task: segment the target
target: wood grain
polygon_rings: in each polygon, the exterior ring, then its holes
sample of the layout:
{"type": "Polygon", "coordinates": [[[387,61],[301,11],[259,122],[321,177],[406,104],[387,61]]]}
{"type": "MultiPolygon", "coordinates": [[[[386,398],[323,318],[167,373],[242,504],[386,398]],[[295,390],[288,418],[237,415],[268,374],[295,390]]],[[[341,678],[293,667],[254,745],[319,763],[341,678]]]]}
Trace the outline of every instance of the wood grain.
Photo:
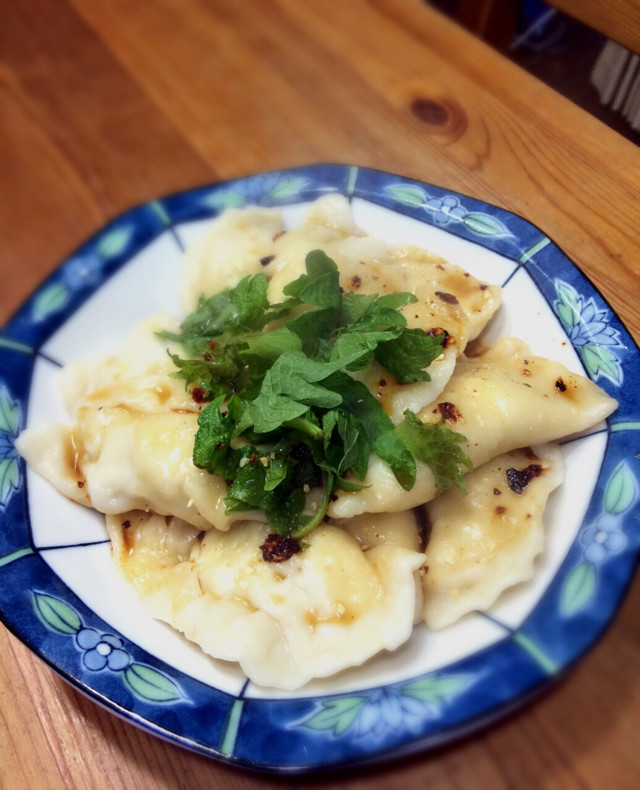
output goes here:
{"type": "MultiPolygon", "coordinates": [[[[304,3],[294,0],[111,0],[106,4],[87,0],[2,0],[0,34],[0,322],[6,319],[47,272],[104,222],[138,202],[210,181],[313,162],[338,161],[380,168],[442,185],[513,210],[541,228],[572,257],[603,292],[636,338],[640,338],[640,304],[637,207],[640,196],[640,156],[638,149],[418,0],[316,0],[304,3]]],[[[153,737],[107,713],[57,677],[4,629],[0,630],[0,788],[228,788],[232,790],[311,785],[325,788],[546,789],[636,788],[640,783],[640,625],[640,582],[636,581],[612,627],[586,658],[542,698],[492,728],[445,749],[378,768],[303,780],[262,777],[213,762],[153,737]]]]}

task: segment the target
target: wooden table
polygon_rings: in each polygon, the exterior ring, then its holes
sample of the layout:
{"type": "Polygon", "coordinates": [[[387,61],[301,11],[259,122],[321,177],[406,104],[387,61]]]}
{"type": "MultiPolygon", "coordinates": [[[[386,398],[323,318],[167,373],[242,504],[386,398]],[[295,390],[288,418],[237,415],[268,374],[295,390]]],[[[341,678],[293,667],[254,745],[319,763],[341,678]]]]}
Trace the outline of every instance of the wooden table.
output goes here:
{"type": "MultiPolygon", "coordinates": [[[[515,211],[545,230],[594,281],[636,337],[640,337],[639,241],[640,155],[638,149],[417,0],[244,0],[108,0],[4,0],[0,5],[0,324],[67,253],[108,220],[131,206],[169,192],[228,177],[314,162],[339,161],[384,169],[449,187],[515,211]]],[[[332,788],[635,788],[640,786],[640,581],[635,582],[615,623],[594,650],[551,693],[497,726],[441,751],[368,772],[327,778],[315,784],[332,788]]],[[[0,628],[0,786],[10,788],[263,788],[280,786],[285,781],[247,774],[165,743],[112,716],[66,685],[5,630],[0,628]]]]}

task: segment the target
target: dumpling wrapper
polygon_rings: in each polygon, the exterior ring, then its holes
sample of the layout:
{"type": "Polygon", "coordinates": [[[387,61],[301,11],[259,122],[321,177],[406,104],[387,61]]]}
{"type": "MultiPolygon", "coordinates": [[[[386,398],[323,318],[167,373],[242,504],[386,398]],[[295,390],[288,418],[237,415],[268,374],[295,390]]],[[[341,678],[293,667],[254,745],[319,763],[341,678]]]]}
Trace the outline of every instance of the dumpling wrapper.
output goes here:
{"type": "Polygon", "coordinates": [[[131,513],[106,518],[116,562],[152,616],[166,621],[215,658],[238,662],[251,680],[259,685],[284,689],[297,689],[313,678],[324,677],[362,663],[381,651],[396,649],[409,638],[422,602],[418,571],[424,561],[423,552],[416,550],[414,515],[409,513],[377,518],[378,544],[366,550],[355,536],[335,526],[323,525],[305,537],[305,549],[281,564],[264,562],[260,547],[270,531],[267,525],[251,521],[237,523],[227,532],[210,531],[201,536],[185,523],[151,514],[131,513]]]}
{"type": "Polygon", "coordinates": [[[180,344],[157,337],[157,333],[162,331],[175,332],[179,331],[178,321],[168,315],[158,314],[145,319],[126,336],[117,354],[109,355],[96,355],[67,365],[58,373],[58,383],[65,407],[69,415],[73,417],[79,409],[86,406],[120,408],[143,412],[191,411],[198,412],[202,407],[194,401],[183,380],[173,378],[169,375],[177,370],[167,351],[182,353],[180,344]]]}
{"type": "Polygon", "coordinates": [[[168,376],[176,369],[166,351],[169,343],[156,337],[154,333],[165,327],[172,331],[176,328],[165,316],[155,316],[141,324],[126,339],[118,355],[92,358],[69,365],[60,372],[60,383],[64,401],[72,416],[70,424],[53,424],[27,429],[17,438],[16,447],[32,469],[47,480],[69,499],[104,513],[119,513],[134,509],[143,509],[166,515],[174,515],[202,529],[225,529],[240,516],[226,515],[224,501],[227,491],[223,480],[195,467],[191,461],[200,405],[195,402],[182,381],[168,376]]]}
{"type": "Polygon", "coordinates": [[[197,414],[174,412],[144,414],[121,409],[82,409],[74,426],[52,425],[23,432],[15,444],[31,468],[72,500],[107,514],[115,514],[134,509],[146,510],[165,515],[174,515],[201,529],[228,529],[231,523],[247,514],[228,515],[225,511],[226,485],[222,479],[194,466],[192,459],[193,446],[197,427],[197,414]]]}
{"type": "MultiPolygon", "coordinates": [[[[462,445],[475,468],[493,457],[516,448],[547,443],[591,428],[610,415],[617,407],[617,402],[589,379],[571,372],[562,364],[532,355],[522,341],[505,338],[480,357],[460,357],[453,375],[438,400],[421,411],[418,415],[423,422],[439,422],[441,418],[440,404],[448,404],[445,413],[456,414],[458,419],[446,422],[448,428],[464,435],[468,441],[462,445]]],[[[372,453],[364,483],[368,488],[354,492],[338,492],[338,499],[329,506],[329,514],[336,518],[346,518],[363,513],[402,510],[429,502],[437,494],[435,477],[426,465],[418,463],[416,482],[411,490],[406,491],[397,481],[388,465],[372,453]]]]}
{"type": "Polygon", "coordinates": [[[425,506],[431,530],[425,554],[427,571],[423,577],[424,619],[427,626],[435,630],[449,625],[470,611],[483,611],[492,606],[504,590],[532,578],[535,570],[534,560],[544,549],[544,531],[543,514],[548,497],[564,478],[564,465],[560,449],[553,444],[528,450],[516,450],[491,460],[466,476],[467,492],[464,498],[457,489],[450,489],[425,506]],[[519,494],[508,485],[507,469],[525,470],[532,465],[540,467],[540,476],[533,476],[519,494]]]}
{"type": "Polygon", "coordinates": [[[195,310],[201,296],[209,296],[236,285],[244,276],[258,273],[262,267],[261,261],[272,255],[274,236],[283,231],[282,216],[278,209],[251,207],[226,210],[210,224],[203,236],[188,247],[182,261],[180,284],[181,302],[186,314],[195,310]]]}

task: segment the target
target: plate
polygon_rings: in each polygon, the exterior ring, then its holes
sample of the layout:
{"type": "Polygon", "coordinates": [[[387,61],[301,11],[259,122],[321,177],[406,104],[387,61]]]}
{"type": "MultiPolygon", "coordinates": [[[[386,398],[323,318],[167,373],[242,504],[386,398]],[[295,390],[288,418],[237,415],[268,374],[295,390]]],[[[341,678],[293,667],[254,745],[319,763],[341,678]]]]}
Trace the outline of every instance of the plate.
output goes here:
{"type": "Polygon", "coordinates": [[[387,173],[345,165],[314,165],[206,186],[146,203],[118,217],[69,257],[23,305],[0,334],[0,612],[5,625],[67,681],[115,713],[153,733],[223,761],[265,771],[302,772],[370,762],[442,745],[501,716],[550,685],[594,644],[612,618],[635,571],[638,550],[640,409],[634,395],[640,383],[639,350],[607,303],[562,251],[540,230],[514,214],[442,188],[387,173]],[[55,395],[55,375],[60,366],[94,352],[115,351],[124,335],[145,316],[158,311],[179,313],[176,283],[181,252],[223,208],[252,204],[281,207],[286,223],[296,223],[313,199],[329,192],[343,193],[350,199],[358,226],[386,240],[418,243],[504,289],[504,305],[489,335],[513,334],[528,342],[534,353],[550,357],[593,379],[621,404],[606,424],[563,444],[568,479],[551,499],[547,513],[547,545],[533,581],[509,591],[487,614],[472,613],[454,626],[434,634],[419,626],[407,646],[329,680],[314,682],[296,693],[269,692],[252,685],[236,667],[212,661],[170,629],[148,617],[112,569],[102,517],[69,502],[25,468],[13,445],[20,429],[62,418],[63,410],[55,395]]]}

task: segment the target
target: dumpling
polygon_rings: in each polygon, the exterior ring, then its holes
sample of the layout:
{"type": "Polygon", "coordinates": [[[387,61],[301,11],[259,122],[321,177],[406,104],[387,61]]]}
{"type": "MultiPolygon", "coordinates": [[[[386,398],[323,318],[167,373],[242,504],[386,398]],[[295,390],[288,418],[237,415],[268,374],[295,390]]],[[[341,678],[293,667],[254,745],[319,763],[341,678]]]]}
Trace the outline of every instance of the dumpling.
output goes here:
{"type": "Polygon", "coordinates": [[[82,407],[98,407],[125,408],[139,412],[199,411],[201,407],[195,403],[183,381],[170,376],[176,369],[167,351],[179,353],[183,350],[178,344],[159,338],[156,333],[162,331],[176,332],[180,329],[176,320],[170,316],[159,314],[146,319],[131,331],[124,340],[118,354],[93,356],[67,365],[60,371],[58,381],[65,407],[69,415],[73,415],[82,407]]]}
{"type": "Polygon", "coordinates": [[[140,508],[164,515],[174,515],[202,529],[227,529],[235,517],[226,514],[224,501],[227,491],[224,480],[195,467],[192,460],[193,445],[197,426],[197,415],[193,413],[170,412],[145,414],[122,409],[84,408],[79,413],[73,426],[52,425],[23,432],[17,442],[17,447],[31,468],[71,499],[109,515],[140,508]]]}
{"type": "Polygon", "coordinates": [[[201,296],[208,296],[235,285],[245,276],[258,273],[272,254],[274,237],[283,231],[281,212],[276,209],[250,207],[239,209],[230,209],[222,213],[210,226],[205,234],[187,249],[183,258],[180,283],[182,304],[187,314],[195,309],[201,296]]]}
{"type": "Polygon", "coordinates": [[[466,335],[460,342],[462,352],[468,342],[477,338],[500,306],[502,299],[502,290],[499,286],[482,282],[466,271],[424,249],[411,245],[400,245],[393,248],[390,263],[404,273],[405,282],[414,283],[425,276],[425,271],[432,271],[439,288],[440,298],[455,299],[462,309],[467,320],[466,335]]]}
{"type": "Polygon", "coordinates": [[[214,221],[209,232],[187,251],[183,266],[183,302],[189,310],[194,309],[201,294],[209,295],[236,284],[245,275],[263,272],[269,281],[268,298],[273,303],[284,300],[284,287],[305,272],[305,258],[311,250],[321,248],[339,265],[342,290],[381,295],[392,292],[407,291],[417,296],[417,302],[402,309],[409,327],[447,332],[446,350],[430,366],[431,381],[401,385],[376,363],[357,375],[379,399],[393,421],[399,423],[406,408],[417,412],[437,397],[452,373],[456,358],[488,322],[501,303],[500,287],[481,282],[458,267],[415,247],[392,247],[382,240],[360,232],[355,225],[348,200],[343,195],[331,194],[317,199],[309,209],[304,220],[297,228],[285,230],[279,212],[253,207],[226,212],[214,221]]]}
{"type": "MultiPolygon", "coordinates": [[[[438,399],[420,412],[418,416],[425,423],[438,422],[444,417],[447,427],[464,435],[468,441],[463,446],[475,467],[500,454],[519,447],[547,443],[591,428],[611,414],[617,406],[617,402],[587,378],[575,374],[559,363],[531,355],[524,342],[508,338],[500,341],[486,353],[477,357],[463,357],[458,360],[454,374],[438,399]]],[[[364,482],[369,488],[354,492],[339,492],[337,500],[330,505],[329,514],[336,518],[346,518],[363,513],[402,510],[428,502],[436,495],[435,479],[429,468],[419,463],[416,482],[411,491],[405,491],[399,484],[388,466],[377,456],[372,455],[364,482]]]]}
{"type": "Polygon", "coordinates": [[[549,495],[563,481],[564,469],[561,451],[554,444],[527,450],[518,450],[499,456],[467,475],[467,494],[463,497],[457,489],[451,489],[425,506],[431,530],[426,550],[426,572],[423,577],[424,619],[430,629],[439,629],[452,623],[470,611],[487,610],[505,589],[534,577],[534,559],[542,552],[544,544],[543,512],[549,495]]]}
{"type": "MultiPolygon", "coordinates": [[[[267,525],[251,521],[237,523],[227,532],[210,531],[201,536],[187,524],[149,514],[132,513],[106,519],[117,563],[152,615],[166,621],[215,658],[238,662],[251,680],[260,685],[294,690],[315,677],[324,677],[360,664],[381,651],[394,650],[409,638],[422,600],[417,572],[425,560],[422,552],[416,550],[405,524],[395,541],[390,537],[386,544],[365,548],[354,536],[336,526],[323,525],[305,537],[303,550],[281,563],[264,561],[261,548],[270,531],[267,525]]],[[[399,519],[414,519],[409,513],[399,519]]],[[[393,530],[387,524],[386,535],[393,530]]]]}

